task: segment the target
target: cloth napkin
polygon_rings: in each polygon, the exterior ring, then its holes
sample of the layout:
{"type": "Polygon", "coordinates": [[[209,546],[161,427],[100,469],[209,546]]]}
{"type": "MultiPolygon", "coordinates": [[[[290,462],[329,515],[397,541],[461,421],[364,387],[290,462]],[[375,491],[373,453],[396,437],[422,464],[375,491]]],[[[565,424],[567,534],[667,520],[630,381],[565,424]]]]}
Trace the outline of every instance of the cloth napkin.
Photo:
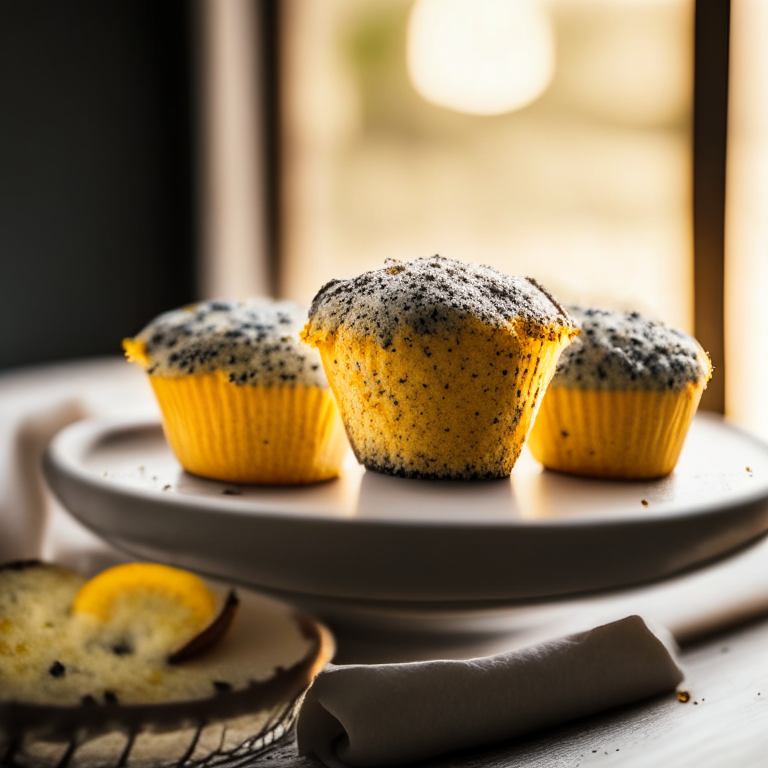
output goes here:
{"type": "Polygon", "coordinates": [[[85,411],[78,400],[66,400],[44,407],[38,411],[22,418],[15,428],[8,430],[5,436],[9,443],[10,472],[6,481],[4,498],[0,498],[0,563],[16,559],[33,559],[41,556],[49,518],[47,501],[40,466],[43,453],[51,439],[60,429],[85,416],[85,411]]]}
{"type": "Polygon", "coordinates": [[[143,413],[155,406],[144,376],[119,358],[43,366],[0,374],[0,564],[11,560],[43,558],[89,574],[126,559],[87,530],[64,511],[48,490],[42,476],[41,459],[48,444],[57,432],[69,424],[87,416],[106,415],[135,411],[143,413]]]}
{"type": "Polygon", "coordinates": [[[315,755],[331,768],[353,766],[365,768],[403,764],[470,747],[489,744],[673,690],[684,678],[674,656],[674,641],[660,628],[651,629],[642,617],[632,616],[580,633],[508,653],[463,661],[437,661],[381,665],[328,666],[316,679],[306,697],[299,716],[297,735],[300,755],[315,755]]]}

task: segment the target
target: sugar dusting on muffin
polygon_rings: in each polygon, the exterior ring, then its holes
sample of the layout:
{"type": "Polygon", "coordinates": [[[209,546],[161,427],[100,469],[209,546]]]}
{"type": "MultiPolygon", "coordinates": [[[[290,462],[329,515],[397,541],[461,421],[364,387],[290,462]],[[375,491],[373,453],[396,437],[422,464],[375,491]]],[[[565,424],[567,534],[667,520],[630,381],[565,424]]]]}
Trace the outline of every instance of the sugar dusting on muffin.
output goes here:
{"type": "Polygon", "coordinates": [[[133,339],[125,342],[126,350],[134,361],[141,362],[149,374],[168,378],[224,371],[232,384],[272,386],[297,385],[327,387],[327,381],[317,351],[301,343],[299,333],[305,322],[305,308],[290,301],[272,301],[268,299],[254,299],[243,302],[225,301],[207,301],[165,313],[156,318],[133,339]]]}
{"type": "Polygon", "coordinates": [[[574,328],[568,312],[534,279],[507,276],[488,266],[466,263],[436,255],[432,257],[403,262],[388,260],[386,267],[364,273],[348,280],[333,280],[322,287],[314,299],[309,312],[310,322],[307,332],[314,333],[321,329],[331,334],[341,326],[355,333],[369,336],[386,350],[400,329],[407,327],[421,334],[450,331],[453,324],[472,316],[488,326],[511,329],[513,319],[544,328],[574,328]]]}
{"type": "Polygon", "coordinates": [[[709,380],[712,368],[706,353],[695,339],[681,331],[660,322],[646,319],[637,312],[626,313],[597,308],[570,307],[569,311],[581,328],[581,333],[561,355],[551,386],[603,390],[680,390],[687,384],[709,380]]]}

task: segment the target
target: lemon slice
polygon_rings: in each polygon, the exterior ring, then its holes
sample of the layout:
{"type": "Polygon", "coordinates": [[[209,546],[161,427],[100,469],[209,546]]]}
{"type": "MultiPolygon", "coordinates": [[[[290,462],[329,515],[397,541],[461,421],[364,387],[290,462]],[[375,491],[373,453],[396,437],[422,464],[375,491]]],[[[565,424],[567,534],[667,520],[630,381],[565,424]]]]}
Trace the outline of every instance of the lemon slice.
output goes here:
{"type": "Polygon", "coordinates": [[[76,594],[72,608],[73,615],[82,618],[92,641],[111,646],[115,653],[169,654],[182,647],[212,623],[216,616],[220,601],[200,578],[189,572],[163,565],[146,563],[131,563],[110,568],[85,583],[76,594]]]}

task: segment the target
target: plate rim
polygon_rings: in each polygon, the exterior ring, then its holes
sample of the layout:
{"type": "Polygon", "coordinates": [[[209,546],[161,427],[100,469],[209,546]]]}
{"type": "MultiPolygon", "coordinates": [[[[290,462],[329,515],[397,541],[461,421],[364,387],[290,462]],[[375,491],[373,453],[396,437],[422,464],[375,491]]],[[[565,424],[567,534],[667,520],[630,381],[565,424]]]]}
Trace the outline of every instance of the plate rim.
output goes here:
{"type": "MultiPolygon", "coordinates": [[[[236,498],[211,498],[189,495],[167,494],[162,491],[115,484],[84,467],[79,460],[89,447],[111,435],[132,431],[163,430],[162,423],[158,417],[131,414],[89,417],[67,426],[53,438],[44,455],[43,470],[49,484],[54,484],[56,474],[61,473],[104,494],[180,508],[191,507],[202,512],[243,517],[257,515],[262,518],[338,526],[363,526],[376,528],[417,530],[454,529],[459,530],[476,529],[509,531],[518,527],[528,532],[592,528],[601,529],[663,524],[693,516],[704,518],[739,507],[753,505],[768,500],[768,478],[757,489],[740,494],[732,501],[721,499],[682,504],[670,513],[622,512],[621,516],[611,517],[566,518],[446,519],[371,518],[302,511],[301,507],[276,509],[268,503],[236,498]]],[[[723,417],[706,413],[696,415],[697,419],[713,421],[754,444],[768,456],[768,444],[723,417]]],[[[259,486],[210,479],[189,474],[197,480],[229,486],[255,488],[259,486]]],[[[465,484],[469,481],[439,481],[392,478],[406,482],[430,483],[435,482],[465,484]]],[[[606,480],[620,484],[645,483],[650,481],[606,480]]],[[[478,483],[493,482],[509,482],[507,478],[499,481],[473,481],[478,483]]],[[[562,475],[578,480],[577,476],[562,475]]],[[[310,490],[314,486],[303,486],[310,490]]]]}

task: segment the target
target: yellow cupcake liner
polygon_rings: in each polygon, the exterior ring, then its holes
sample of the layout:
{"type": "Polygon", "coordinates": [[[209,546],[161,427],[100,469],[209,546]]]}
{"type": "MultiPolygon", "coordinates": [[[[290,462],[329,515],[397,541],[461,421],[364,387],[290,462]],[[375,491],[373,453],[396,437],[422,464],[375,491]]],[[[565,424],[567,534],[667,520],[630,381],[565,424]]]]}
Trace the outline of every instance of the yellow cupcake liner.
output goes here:
{"type": "Polygon", "coordinates": [[[569,344],[571,332],[520,328],[518,333],[489,326],[475,319],[467,319],[455,333],[420,334],[404,326],[385,349],[370,337],[361,337],[342,328],[330,335],[304,333],[304,339],[318,347],[357,460],[372,470],[409,477],[470,479],[508,477],[519,455],[539,403],[555,369],[561,349],[569,344]]]}
{"type": "Polygon", "coordinates": [[[678,391],[611,391],[583,390],[554,386],[549,389],[543,401],[527,443],[534,457],[547,468],[573,474],[596,477],[626,479],[650,479],[664,476],[672,472],[678,460],[689,427],[698,406],[705,384],[704,380],[700,384],[690,383],[678,391]]]}
{"type": "Polygon", "coordinates": [[[207,478],[240,483],[276,484],[305,484],[337,477],[347,449],[347,444],[337,407],[330,389],[311,386],[258,386],[232,384],[225,372],[217,371],[211,374],[176,377],[149,376],[162,413],[165,434],[178,460],[187,471],[207,478]]]}

